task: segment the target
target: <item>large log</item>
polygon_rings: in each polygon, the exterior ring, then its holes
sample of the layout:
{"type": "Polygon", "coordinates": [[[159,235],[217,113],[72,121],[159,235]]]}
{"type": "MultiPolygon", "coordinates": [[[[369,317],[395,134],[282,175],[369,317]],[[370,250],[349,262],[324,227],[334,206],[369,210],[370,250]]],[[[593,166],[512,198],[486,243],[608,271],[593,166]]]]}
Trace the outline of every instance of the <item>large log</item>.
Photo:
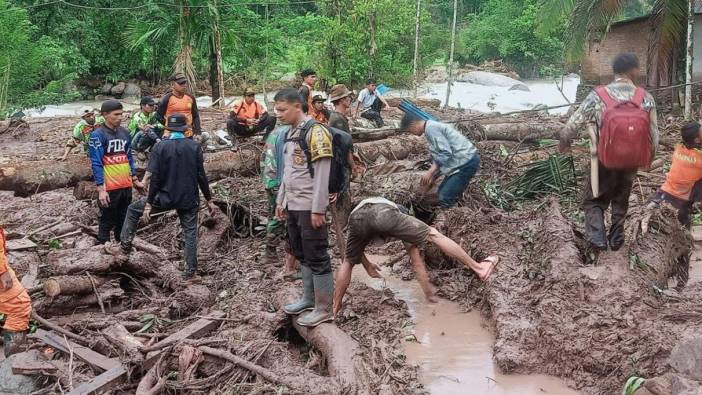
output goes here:
{"type": "Polygon", "coordinates": [[[75,274],[83,272],[100,273],[106,273],[120,266],[122,262],[114,256],[106,254],[103,246],[95,246],[95,247],[84,249],[76,249],[54,250],[49,253],[46,258],[46,262],[51,272],[56,275],[66,275],[75,274]]]}
{"type": "Polygon", "coordinates": [[[486,140],[498,140],[513,141],[534,142],[545,139],[558,139],[560,133],[565,126],[563,123],[554,121],[540,122],[521,122],[517,120],[512,123],[491,123],[481,124],[471,121],[456,123],[457,128],[470,138],[477,141],[486,140]]]}
{"type": "MultiPolygon", "coordinates": [[[[29,196],[38,192],[74,186],[81,181],[89,180],[91,176],[90,164],[84,156],[72,156],[67,161],[61,162],[48,160],[36,161],[29,161],[0,167],[0,190],[14,191],[18,196],[29,196]]],[[[258,146],[250,144],[240,144],[236,151],[226,150],[206,153],[204,166],[210,181],[214,181],[234,175],[249,176],[257,174],[259,170],[259,161],[262,150],[258,146]]],[[[356,144],[357,148],[367,160],[376,161],[381,155],[388,159],[403,159],[412,154],[427,152],[423,138],[409,135],[395,137],[383,140],[356,144]]],[[[89,188],[84,188],[77,192],[78,197],[83,198],[90,194],[89,188]]]]}
{"type": "MultiPolygon", "coordinates": [[[[297,332],[310,344],[320,351],[325,358],[329,375],[337,380],[341,389],[340,393],[370,393],[374,392],[364,380],[367,375],[365,371],[359,344],[350,336],[332,323],[324,323],[312,328],[302,327],[296,323],[296,316],[292,316],[292,324],[297,332]]],[[[299,292],[292,286],[288,286],[277,294],[276,301],[281,309],[283,305],[297,301],[299,292]]]]}
{"type": "Polygon", "coordinates": [[[111,279],[110,277],[92,276],[92,282],[90,277],[86,275],[76,276],[72,276],[57,276],[51,277],[43,281],[43,288],[44,292],[47,296],[54,297],[60,295],[76,295],[89,293],[94,291],[93,287],[97,287],[103,285],[111,279]]]}

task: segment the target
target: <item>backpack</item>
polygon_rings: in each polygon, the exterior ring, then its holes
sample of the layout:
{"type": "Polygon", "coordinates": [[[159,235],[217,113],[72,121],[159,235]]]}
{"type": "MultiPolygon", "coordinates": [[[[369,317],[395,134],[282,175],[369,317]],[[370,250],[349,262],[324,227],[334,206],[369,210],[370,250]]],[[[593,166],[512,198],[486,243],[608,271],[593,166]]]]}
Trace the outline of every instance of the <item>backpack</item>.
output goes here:
{"type": "Polygon", "coordinates": [[[605,168],[616,170],[630,170],[647,167],[651,164],[652,156],[652,144],[650,134],[650,114],[641,107],[646,93],[643,88],[637,87],[634,96],[629,100],[618,102],[613,99],[602,85],[594,90],[606,106],[602,118],[602,124],[597,145],[598,158],[605,168]]]}
{"type": "MultiPolygon", "coordinates": [[[[330,171],[329,182],[329,193],[338,193],[343,191],[345,187],[349,164],[347,159],[349,153],[353,146],[352,137],[349,133],[336,128],[325,126],[330,132],[332,136],[332,150],[333,154],[330,171]]],[[[306,138],[308,132],[313,125],[318,124],[314,119],[310,119],[301,129],[298,143],[305,154],[307,161],[307,166],[312,178],[314,178],[314,170],[306,138]]]]}

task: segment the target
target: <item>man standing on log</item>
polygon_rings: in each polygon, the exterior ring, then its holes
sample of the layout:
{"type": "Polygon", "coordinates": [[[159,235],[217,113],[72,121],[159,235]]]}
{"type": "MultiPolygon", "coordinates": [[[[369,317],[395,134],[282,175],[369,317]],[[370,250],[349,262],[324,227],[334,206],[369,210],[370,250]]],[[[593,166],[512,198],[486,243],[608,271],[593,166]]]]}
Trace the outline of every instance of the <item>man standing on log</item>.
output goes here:
{"type": "Polygon", "coordinates": [[[199,189],[207,200],[206,207],[212,215],[216,208],[212,202],[208,181],[204,168],[203,154],[201,146],[191,139],[185,138],[184,132],[189,129],[186,116],[175,112],[167,120],[167,129],[170,133],[169,138],[154,146],[143,182],[149,184],[148,196],[129,205],[127,216],[122,229],[120,246],[109,247],[108,252],[114,255],[129,255],[140,218],[144,215],[148,218],[152,211],[159,212],[176,209],[183,231],[186,268],[183,274],[184,278],[192,278],[197,272],[197,237],[199,202],[199,189]]]}
{"type": "MultiPolygon", "coordinates": [[[[158,119],[167,125],[167,121],[170,116],[175,113],[180,113],[186,117],[188,128],[184,133],[185,137],[191,138],[195,135],[201,135],[201,130],[200,117],[195,97],[191,94],[187,92],[187,80],[184,74],[180,73],[176,73],[168,78],[171,84],[171,91],[167,93],[162,97],[157,109],[158,119]]],[[[168,128],[164,134],[164,138],[168,137],[168,128]]]]}
{"type": "Polygon", "coordinates": [[[4,229],[0,226],[0,313],[5,314],[5,321],[3,329],[3,345],[5,358],[20,351],[21,345],[25,343],[26,339],[26,334],[29,324],[29,320],[32,309],[31,299],[28,293],[24,287],[18,280],[13,270],[9,265],[6,255],[7,251],[4,229]]]}
{"type": "Polygon", "coordinates": [[[338,271],[336,288],[334,298],[334,315],[341,309],[342,300],[351,279],[351,272],[354,265],[362,263],[366,266],[364,251],[367,245],[377,239],[382,243],[389,239],[397,239],[403,241],[412,262],[417,279],[428,301],[433,303],[437,301],[425,264],[419,249],[428,241],[434,244],[445,254],[457,260],[475,272],[481,281],[487,281],[498,262],[499,258],[495,255],[487,257],[483,262],[479,263],[472,259],[460,246],[437,230],[414,217],[407,214],[407,209],[389,200],[379,197],[373,197],[361,201],[352,212],[349,220],[348,231],[348,240],[346,250],[346,257],[338,271]]]}
{"type": "Polygon", "coordinates": [[[260,164],[262,181],[266,192],[269,208],[269,217],[266,229],[266,264],[277,264],[277,248],[281,240],[285,240],[285,272],[282,277],[287,280],[293,280],[299,278],[298,269],[298,263],[289,247],[286,227],[286,223],[278,219],[276,215],[276,201],[279,189],[283,163],[278,161],[278,151],[282,149],[285,143],[285,138],[290,128],[287,124],[274,129],[265,139],[265,145],[260,164]]]}
{"type": "Polygon", "coordinates": [[[345,131],[350,134],[351,132],[349,121],[346,115],[350,110],[352,102],[352,92],[343,84],[337,84],[331,88],[329,99],[334,106],[334,111],[331,112],[329,118],[329,126],[345,131]]]}
{"type": "Polygon", "coordinates": [[[287,220],[291,248],[295,256],[302,264],[303,295],[299,301],[284,306],[284,311],[294,316],[314,307],[312,312],[297,318],[298,324],[312,327],[333,319],[332,315],[333,281],[330,258],[328,252],[328,236],[325,215],[329,201],[329,183],[331,164],[333,154],[331,133],[327,128],[313,120],[303,112],[302,96],[295,89],[287,88],[278,92],[274,98],[276,113],[282,122],[291,125],[283,148],[282,157],[284,170],[277,200],[277,215],[280,220],[287,220]]]}
{"type": "Polygon", "coordinates": [[[422,177],[420,183],[424,188],[429,189],[441,174],[445,177],[438,189],[439,205],[444,209],[453,207],[462,196],[470,181],[476,173],[480,164],[480,156],[474,144],[454,128],[447,124],[430,120],[425,120],[411,113],[406,113],[402,118],[400,128],[418,136],[424,135],[428,143],[428,147],[432,160],[431,168],[422,177]]]}
{"type": "Polygon", "coordinates": [[[123,106],[118,100],[106,100],[101,107],[101,113],[105,121],[100,127],[91,133],[89,144],[89,154],[92,165],[93,176],[98,190],[100,213],[98,234],[97,238],[99,242],[104,244],[110,240],[110,234],[113,230],[116,241],[120,241],[120,237],[127,210],[132,198],[132,187],[144,188],[135,175],[135,166],[131,150],[131,138],[128,130],[120,125],[123,117],[123,106]]]}
{"type": "Polygon", "coordinates": [[[636,86],[635,82],[639,76],[639,61],[635,54],[628,53],[616,55],[612,64],[615,80],[605,87],[599,87],[589,94],[569,120],[560,137],[560,153],[570,153],[572,139],[578,136],[588,124],[594,124],[596,128],[593,144],[596,150],[591,163],[591,175],[586,186],[583,207],[585,214],[585,231],[587,240],[594,249],[604,251],[609,246],[614,251],[620,249],[625,242],[624,227],[632,185],[638,168],[647,168],[655,154],[659,140],[655,102],[651,94],[636,86]],[[611,226],[607,237],[604,219],[604,213],[611,204],[611,226]]]}

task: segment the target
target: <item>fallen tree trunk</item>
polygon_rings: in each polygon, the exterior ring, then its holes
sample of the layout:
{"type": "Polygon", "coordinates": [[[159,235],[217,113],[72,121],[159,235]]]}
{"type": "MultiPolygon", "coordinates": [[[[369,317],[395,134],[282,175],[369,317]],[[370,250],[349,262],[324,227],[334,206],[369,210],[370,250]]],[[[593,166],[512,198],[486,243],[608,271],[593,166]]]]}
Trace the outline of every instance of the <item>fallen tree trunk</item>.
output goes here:
{"type": "MultiPolygon", "coordinates": [[[[296,321],[297,316],[292,316],[292,324],[297,332],[309,343],[321,352],[327,363],[327,368],[330,376],[338,380],[342,393],[369,393],[373,392],[365,378],[367,374],[358,343],[333,323],[325,323],[313,328],[301,327],[296,321]]],[[[293,286],[288,286],[278,293],[276,300],[281,310],[283,305],[294,302],[298,299],[299,291],[293,286]]]]}
{"type": "Polygon", "coordinates": [[[83,272],[98,273],[106,273],[120,266],[122,262],[112,255],[105,254],[103,245],[85,249],[74,249],[56,250],[49,252],[46,258],[46,262],[51,272],[55,275],[66,275],[75,274],[83,272]]]}
{"type": "Polygon", "coordinates": [[[61,188],[73,185],[80,181],[89,179],[92,175],[90,164],[86,156],[73,156],[68,160],[61,162],[51,160],[29,161],[0,167],[0,190],[14,191],[17,196],[26,197],[38,192],[42,192],[61,188]]]}
{"type": "MultiPolygon", "coordinates": [[[[81,181],[89,180],[92,176],[90,164],[84,156],[72,156],[67,161],[61,162],[45,160],[41,161],[28,161],[8,166],[0,167],[0,190],[14,191],[16,195],[26,197],[38,192],[74,186],[81,181]]],[[[241,144],[236,151],[226,150],[206,153],[204,166],[210,182],[234,175],[247,176],[258,174],[259,170],[259,161],[262,151],[258,146],[249,144],[241,144]]],[[[412,154],[418,154],[426,152],[426,145],[422,137],[407,135],[382,140],[356,144],[357,149],[367,161],[374,161],[383,156],[388,159],[403,159],[412,154]]],[[[90,187],[84,186],[82,190],[74,191],[78,197],[87,198],[91,195],[90,187]]]]}
{"type": "Polygon", "coordinates": [[[60,295],[75,295],[93,292],[93,287],[99,287],[114,278],[112,277],[103,277],[93,276],[91,282],[91,277],[84,275],[82,276],[59,276],[51,277],[43,281],[43,289],[45,294],[50,297],[54,297],[60,295]]]}
{"type": "Polygon", "coordinates": [[[560,132],[566,127],[563,123],[551,121],[545,122],[523,122],[488,124],[481,124],[472,122],[461,122],[456,124],[457,128],[468,137],[476,141],[487,140],[496,140],[534,142],[545,139],[558,139],[560,132]]]}

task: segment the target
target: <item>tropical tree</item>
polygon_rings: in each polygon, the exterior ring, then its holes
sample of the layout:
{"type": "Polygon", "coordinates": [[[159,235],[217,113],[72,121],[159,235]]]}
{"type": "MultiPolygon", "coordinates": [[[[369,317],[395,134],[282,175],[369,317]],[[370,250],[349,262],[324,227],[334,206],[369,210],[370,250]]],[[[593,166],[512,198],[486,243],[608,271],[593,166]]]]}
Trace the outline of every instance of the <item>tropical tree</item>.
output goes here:
{"type": "Polygon", "coordinates": [[[650,13],[653,29],[653,35],[650,41],[649,52],[649,61],[657,72],[653,77],[657,79],[670,69],[674,51],[683,42],[686,32],[688,0],[541,0],[541,28],[550,28],[554,22],[563,17],[567,17],[565,41],[569,61],[577,61],[584,56],[587,43],[592,40],[601,38],[606,32],[611,24],[632,15],[632,10],[638,10],[643,15],[650,13]]]}

